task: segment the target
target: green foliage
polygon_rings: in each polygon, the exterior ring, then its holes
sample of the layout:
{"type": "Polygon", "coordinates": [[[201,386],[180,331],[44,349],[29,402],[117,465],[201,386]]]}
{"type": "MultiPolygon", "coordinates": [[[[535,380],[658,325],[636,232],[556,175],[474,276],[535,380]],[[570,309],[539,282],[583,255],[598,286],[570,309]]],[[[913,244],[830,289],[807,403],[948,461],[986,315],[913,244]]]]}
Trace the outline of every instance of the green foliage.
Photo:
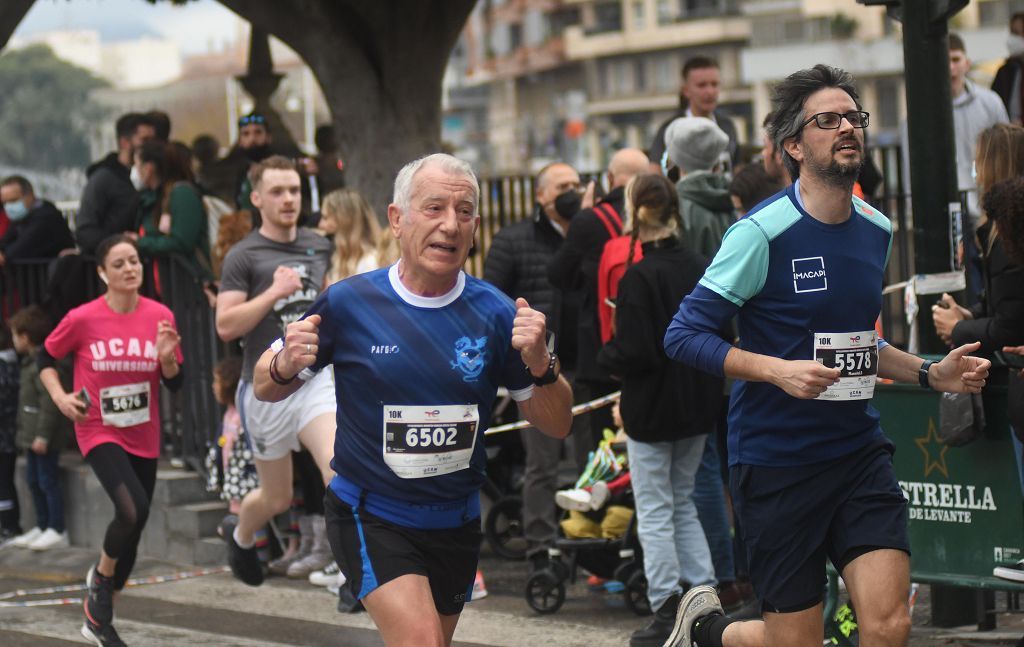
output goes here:
{"type": "Polygon", "coordinates": [[[830,29],[833,36],[838,39],[847,39],[852,38],[855,34],[859,23],[857,19],[849,16],[841,12],[837,12],[830,20],[830,29]]]}
{"type": "Polygon", "coordinates": [[[89,99],[89,91],[107,84],[86,70],[58,59],[47,46],[39,45],[0,54],[0,134],[0,160],[17,166],[48,171],[85,166],[89,161],[88,127],[102,116],[102,110],[89,99]]]}

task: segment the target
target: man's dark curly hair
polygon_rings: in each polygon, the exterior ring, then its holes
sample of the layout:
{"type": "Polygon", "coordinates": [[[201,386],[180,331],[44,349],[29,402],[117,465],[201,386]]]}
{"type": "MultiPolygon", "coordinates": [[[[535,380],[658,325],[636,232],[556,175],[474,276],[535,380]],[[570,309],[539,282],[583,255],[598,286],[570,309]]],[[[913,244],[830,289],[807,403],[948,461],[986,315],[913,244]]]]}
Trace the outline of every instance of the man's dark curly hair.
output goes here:
{"type": "Polygon", "coordinates": [[[1024,265],[1024,177],[1018,176],[995,183],[983,197],[982,206],[989,220],[993,222],[1002,241],[1003,247],[1011,261],[1019,265],[1024,265]]]}

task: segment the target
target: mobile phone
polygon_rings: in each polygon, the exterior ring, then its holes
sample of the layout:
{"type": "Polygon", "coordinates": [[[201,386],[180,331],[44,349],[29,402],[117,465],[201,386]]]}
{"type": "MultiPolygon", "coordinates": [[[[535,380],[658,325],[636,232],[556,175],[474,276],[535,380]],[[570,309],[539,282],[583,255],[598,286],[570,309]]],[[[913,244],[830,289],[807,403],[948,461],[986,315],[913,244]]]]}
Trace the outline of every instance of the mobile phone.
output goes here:
{"type": "Polygon", "coordinates": [[[85,404],[85,409],[87,412],[91,405],[91,399],[86,388],[84,386],[78,393],[80,398],[85,404]]]}
{"type": "Polygon", "coordinates": [[[997,365],[1002,365],[1017,370],[1024,369],[1024,356],[1011,353],[1006,353],[1002,351],[995,351],[993,355],[997,365]]]}
{"type": "Polygon", "coordinates": [[[936,301],[936,305],[941,308],[945,309],[949,309],[950,305],[945,301],[942,299],[940,299],[936,301]]]}

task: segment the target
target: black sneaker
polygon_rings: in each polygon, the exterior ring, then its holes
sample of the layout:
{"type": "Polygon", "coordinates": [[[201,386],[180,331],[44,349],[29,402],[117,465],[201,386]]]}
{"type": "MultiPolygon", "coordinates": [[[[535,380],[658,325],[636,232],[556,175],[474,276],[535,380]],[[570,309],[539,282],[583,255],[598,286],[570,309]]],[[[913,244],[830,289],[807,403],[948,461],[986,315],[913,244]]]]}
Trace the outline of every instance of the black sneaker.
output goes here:
{"type": "Polygon", "coordinates": [[[255,546],[245,549],[238,545],[234,538],[234,532],[238,520],[233,514],[223,519],[217,531],[227,543],[228,551],[228,562],[234,576],[241,581],[251,586],[260,586],[264,580],[263,566],[255,546]]]}
{"type": "Polygon", "coordinates": [[[998,566],[993,569],[993,575],[999,578],[1016,582],[1024,583],[1024,559],[1011,566],[998,566]]]}
{"type": "Polygon", "coordinates": [[[83,606],[86,620],[96,626],[109,625],[113,618],[113,578],[104,576],[98,572],[95,565],[89,569],[86,579],[87,594],[83,606]]]}
{"type": "Polygon", "coordinates": [[[91,622],[87,616],[81,630],[82,636],[92,643],[100,647],[127,647],[126,643],[120,639],[112,624],[108,623],[104,625],[97,625],[91,622]]]}
{"type": "Polygon", "coordinates": [[[630,638],[630,647],[662,647],[671,634],[675,623],[676,615],[680,600],[680,594],[673,594],[657,610],[651,623],[646,627],[633,632],[630,638]]]}

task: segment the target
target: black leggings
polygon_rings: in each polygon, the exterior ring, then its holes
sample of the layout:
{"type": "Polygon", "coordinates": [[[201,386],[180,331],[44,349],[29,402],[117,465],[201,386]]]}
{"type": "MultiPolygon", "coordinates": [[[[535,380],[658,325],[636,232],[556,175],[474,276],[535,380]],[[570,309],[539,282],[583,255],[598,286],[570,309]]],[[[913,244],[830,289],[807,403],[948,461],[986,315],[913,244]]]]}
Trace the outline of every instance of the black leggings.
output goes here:
{"type": "Polygon", "coordinates": [[[117,561],[114,577],[114,590],[122,590],[136,561],[137,547],[148,517],[156,479],[157,459],[139,457],[128,453],[119,445],[112,443],[104,443],[93,448],[85,458],[93,470],[115,507],[115,516],[107,528],[103,545],[104,553],[117,561]]]}

